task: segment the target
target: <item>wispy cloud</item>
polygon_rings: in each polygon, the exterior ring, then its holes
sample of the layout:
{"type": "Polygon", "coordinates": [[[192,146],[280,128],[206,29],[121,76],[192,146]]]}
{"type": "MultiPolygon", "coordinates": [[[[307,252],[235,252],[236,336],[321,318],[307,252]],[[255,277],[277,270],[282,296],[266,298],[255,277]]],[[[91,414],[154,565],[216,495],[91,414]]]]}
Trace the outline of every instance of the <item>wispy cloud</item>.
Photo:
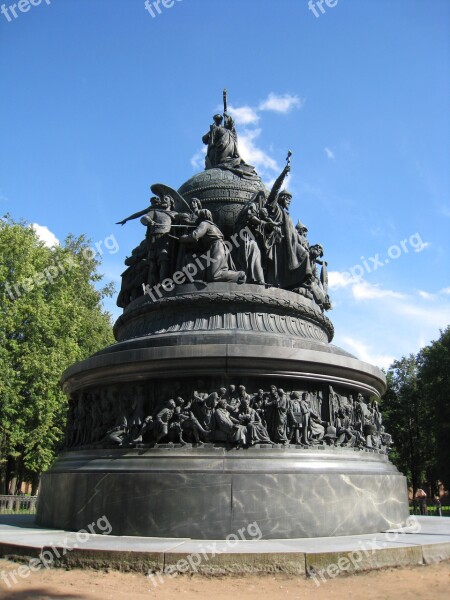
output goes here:
{"type": "Polygon", "coordinates": [[[433,294],[431,294],[422,290],[418,290],[418,293],[421,298],[426,299],[433,299],[433,294]]]}
{"type": "Polygon", "coordinates": [[[431,302],[441,301],[442,300],[442,296],[450,295],[450,287],[447,287],[442,289],[435,293],[431,293],[426,291],[421,290],[417,290],[417,293],[422,299],[427,300],[431,302]]]}
{"type": "Polygon", "coordinates": [[[246,125],[255,124],[259,121],[260,117],[255,109],[249,106],[235,107],[230,106],[229,109],[230,114],[238,125],[246,125]]]}
{"type": "Polygon", "coordinates": [[[352,351],[354,352],[359,359],[365,362],[376,365],[382,368],[388,368],[396,358],[392,355],[386,354],[379,354],[366,344],[356,339],[347,336],[342,338],[341,337],[343,343],[352,351]]]}
{"type": "Polygon", "coordinates": [[[255,141],[260,137],[262,131],[259,127],[258,129],[244,130],[238,139],[239,151],[243,159],[248,163],[253,165],[263,173],[268,170],[279,171],[280,169],[275,159],[271,157],[268,153],[258,146],[255,141]]]}
{"type": "Polygon", "coordinates": [[[407,302],[392,303],[389,309],[400,317],[405,318],[413,317],[413,323],[425,324],[431,327],[438,328],[443,328],[450,324],[450,305],[448,302],[436,303],[431,310],[429,305],[424,306],[414,301],[407,302]]]}
{"type": "Polygon", "coordinates": [[[347,287],[359,281],[359,280],[351,276],[348,272],[330,271],[328,274],[328,284],[330,289],[335,290],[341,288],[347,287]]]}
{"type": "MultiPolygon", "coordinates": [[[[262,133],[262,128],[257,126],[261,119],[261,112],[270,111],[281,114],[285,114],[296,108],[301,108],[304,101],[297,96],[289,94],[278,94],[271,92],[267,98],[254,107],[249,105],[235,106],[229,106],[229,112],[238,126],[242,126],[243,130],[238,130],[238,145],[240,154],[245,161],[255,167],[262,178],[270,183],[274,181],[274,173],[279,172],[280,168],[275,158],[271,156],[269,152],[261,147],[258,143],[262,133]]],[[[204,165],[204,156],[206,152],[206,147],[195,153],[190,160],[193,169],[201,169],[204,165]]],[[[218,106],[216,110],[221,110],[218,106]]]]}
{"type": "Polygon", "coordinates": [[[378,284],[371,284],[365,281],[361,280],[353,284],[352,288],[352,292],[353,296],[356,300],[367,300],[387,298],[394,298],[401,299],[406,298],[406,295],[395,291],[381,288],[378,284]]]}
{"type": "Polygon", "coordinates": [[[193,168],[197,170],[204,168],[204,163],[206,152],[206,146],[205,146],[199,150],[191,157],[190,162],[193,168]]]}
{"type": "Polygon", "coordinates": [[[405,293],[396,290],[386,289],[381,284],[373,285],[361,279],[355,281],[340,272],[331,272],[330,280],[333,300],[336,311],[331,317],[335,322],[337,338],[336,343],[356,353],[360,359],[385,367],[391,363],[392,355],[396,358],[415,352],[438,336],[440,330],[450,324],[450,288],[444,288],[438,291],[420,290],[409,290],[405,293]]]}
{"type": "Polygon", "coordinates": [[[301,108],[304,102],[301,98],[295,95],[285,94],[281,95],[271,92],[267,98],[259,104],[259,111],[272,111],[284,114],[290,112],[294,108],[301,108]]]}
{"type": "MultiPolygon", "coordinates": [[[[329,277],[329,281],[328,285],[331,290],[338,290],[342,288],[350,288],[350,291],[353,298],[358,301],[389,298],[404,299],[408,296],[396,291],[382,288],[379,284],[372,284],[359,277],[351,276],[348,272],[330,271],[328,277],[329,277]]],[[[426,292],[421,293],[426,294],[426,292]]]]}
{"type": "Polygon", "coordinates": [[[330,148],[326,147],[324,149],[325,155],[326,153],[327,158],[332,160],[335,159],[335,156],[333,152],[330,148]]]}
{"type": "Polygon", "coordinates": [[[34,229],[38,237],[47,247],[51,248],[60,243],[57,237],[45,226],[40,225],[36,223],[33,223],[29,226],[34,229]]]}

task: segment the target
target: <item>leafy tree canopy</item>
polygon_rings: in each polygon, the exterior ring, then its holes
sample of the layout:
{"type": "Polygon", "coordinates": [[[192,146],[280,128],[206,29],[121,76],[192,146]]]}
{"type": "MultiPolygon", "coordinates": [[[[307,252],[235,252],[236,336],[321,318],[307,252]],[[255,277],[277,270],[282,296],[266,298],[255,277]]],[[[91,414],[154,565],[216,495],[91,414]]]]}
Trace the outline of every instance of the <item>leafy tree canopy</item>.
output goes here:
{"type": "Polygon", "coordinates": [[[62,372],[71,364],[87,357],[113,341],[111,316],[102,309],[102,299],[114,292],[112,285],[101,286],[102,276],[98,270],[100,263],[85,236],[69,235],[62,244],[49,249],[38,237],[33,228],[23,221],[16,222],[7,214],[0,222],[0,471],[4,483],[8,468],[23,475],[38,474],[50,466],[62,436],[65,423],[67,400],[60,389],[59,382],[62,372]]]}
{"type": "Polygon", "coordinates": [[[391,458],[401,471],[405,473],[412,484],[414,491],[425,481],[432,483],[441,480],[450,486],[450,325],[441,334],[438,340],[423,348],[417,356],[411,355],[394,362],[387,371],[387,390],[382,400],[386,429],[393,435],[394,449],[391,458]]]}

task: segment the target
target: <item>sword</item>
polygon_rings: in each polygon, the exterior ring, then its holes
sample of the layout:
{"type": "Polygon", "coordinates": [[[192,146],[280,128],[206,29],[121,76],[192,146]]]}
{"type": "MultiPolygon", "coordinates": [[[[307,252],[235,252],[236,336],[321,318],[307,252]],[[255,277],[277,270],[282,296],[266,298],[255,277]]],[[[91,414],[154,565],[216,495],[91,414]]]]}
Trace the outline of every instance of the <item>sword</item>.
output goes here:
{"type": "MultiPolygon", "coordinates": [[[[171,225],[170,229],[171,228],[187,228],[185,227],[191,228],[195,228],[198,226],[194,225],[171,225]]],[[[161,225],[161,224],[156,222],[150,218],[148,217],[147,216],[147,221],[152,225],[161,225]]]]}
{"type": "Polygon", "coordinates": [[[191,213],[192,214],[196,216],[197,216],[195,212],[192,209],[188,203],[184,198],[183,196],[179,195],[179,197],[186,206],[191,213]]]}

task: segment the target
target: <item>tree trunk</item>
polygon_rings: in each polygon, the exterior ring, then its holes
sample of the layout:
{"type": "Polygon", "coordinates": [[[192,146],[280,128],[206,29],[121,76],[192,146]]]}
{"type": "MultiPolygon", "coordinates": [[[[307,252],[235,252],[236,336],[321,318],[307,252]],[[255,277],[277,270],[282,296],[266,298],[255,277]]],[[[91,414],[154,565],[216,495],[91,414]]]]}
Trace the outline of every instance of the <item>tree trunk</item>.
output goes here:
{"type": "Polygon", "coordinates": [[[34,474],[32,478],[32,482],[31,495],[34,496],[38,495],[39,486],[40,482],[40,477],[38,474],[34,474]]]}
{"type": "Polygon", "coordinates": [[[8,493],[11,495],[16,495],[17,480],[17,476],[15,474],[11,477],[9,485],[9,489],[8,493]]]}

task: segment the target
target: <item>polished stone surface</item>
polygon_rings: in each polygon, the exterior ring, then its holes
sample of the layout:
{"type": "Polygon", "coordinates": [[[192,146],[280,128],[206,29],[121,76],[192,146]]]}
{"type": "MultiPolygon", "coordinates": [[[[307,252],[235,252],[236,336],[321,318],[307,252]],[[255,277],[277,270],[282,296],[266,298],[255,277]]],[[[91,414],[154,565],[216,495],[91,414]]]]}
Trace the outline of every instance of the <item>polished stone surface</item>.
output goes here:
{"type": "Polygon", "coordinates": [[[245,377],[259,377],[262,385],[269,384],[276,378],[282,378],[297,382],[299,386],[305,383],[327,384],[377,396],[385,391],[385,377],[379,369],[342,353],[330,351],[330,345],[319,349],[311,346],[307,339],[302,347],[269,346],[266,339],[261,345],[257,344],[258,338],[251,343],[246,343],[239,333],[229,335],[224,333],[221,340],[202,337],[197,344],[186,344],[184,339],[178,339],[180,345],[149,347],[141,347],[137,339],[135,348],[130,347],[96,355],[71,367],[63,375],[63,388],[66,393],[96,385],[108,385],[130,381],[145,381],[151,378],[199,378],[220,376],[232,381],[238,381],[245,377]]]}
{"type": "Polygon", "coordinates": [[[143,535],[161,537],[185,537],[203,539],[223,539],[253,522],[257,523],[264,539],[335,536],[379,532],[402,524],[408,516],[405,479],[387,459],[385,455],[345,449],[339,450],[254,449],[247,451],[229,451],[220,448],[180,450],[146,449],[140,450],[107,450],[68,452],[62,455],[49,473],[43,475],[40,501],[38,507],[38,524],[77,531],[105,514],[116,535],[143,535]]]}

